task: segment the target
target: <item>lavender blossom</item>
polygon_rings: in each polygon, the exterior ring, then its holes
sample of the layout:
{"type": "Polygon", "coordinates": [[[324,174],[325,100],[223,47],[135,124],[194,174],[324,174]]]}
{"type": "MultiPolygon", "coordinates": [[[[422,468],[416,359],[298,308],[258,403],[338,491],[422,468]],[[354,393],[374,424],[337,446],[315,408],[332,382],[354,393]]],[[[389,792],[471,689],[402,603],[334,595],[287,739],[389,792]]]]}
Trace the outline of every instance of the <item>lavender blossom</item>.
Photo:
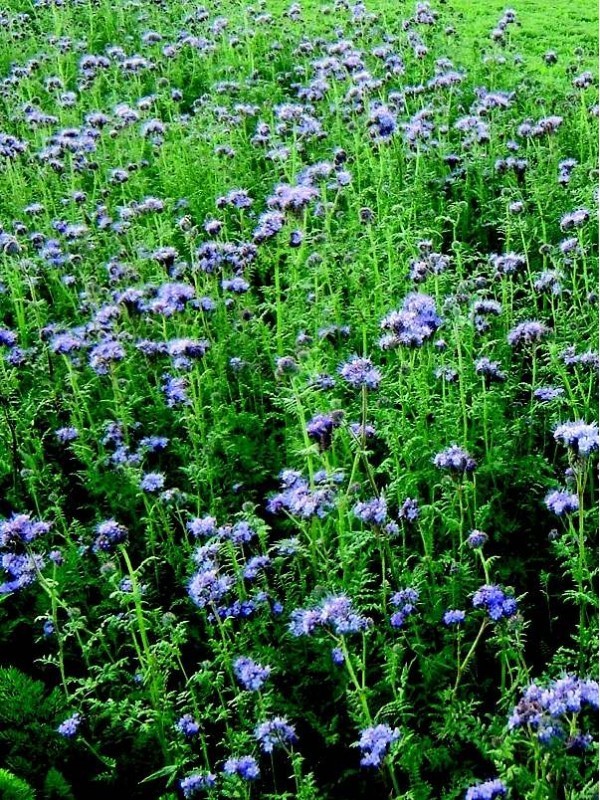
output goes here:
{"type": "Polygon", "coordinates": [[[271,754],[276,747],[284,747],[295,742],[297,738],[294,726],[288,723],[286,717],[275,717],[259,724],[255,729],[255,737],[258,741],[263,752],[267,754],[271,754]]]}
{"type": "Polygon", "coordinates": [[[342,365],[339,369],[341,376],[345,380],[351,385],[357,388],[377,389],[381,381],[382,376],[379,370],[374,367],[370,359],[357,356],[353,356],[350,360],[342,365]]]}
{"type": "Polygon", "coordinates": [[[497,798],[506,796],[508,790],[506,785],[500,779],[493,779],[471,787],[467,791],[465,795],[465,800],[495,800],[497,798]]]}
{"type": "Polygon", "coordinates": [[[253,756],[248,755],[235,758],[231,758],[226,761],[223,770],[226,774],[232,775],[236,775],[243,780],[248,781],[257,780],[260,776],[260,770],[256,760],[253,756]]]}
{"type": "Polygon", "coordinates": [[[433,461],[434,465],[440,469],[444,469],[457,474],[463,474],[471,472],[475,470],[477,466],[476,462],[469,454],[466,450],[457,445],[453,445],[435,455],[433,461]]]}
{"type": "Polygon", "coordinates": [[[579,508],[579,500],[577,495],[561,489],[549,492],[544,499],[545,504],[550,511],[558,516],[577,512],[579,508]]]}
{"type": "Polygon", "coordinates": [[[239,657],[234,662],[233,667],[236,678],[242,687],[248,691],[258,691],[262,689],[271,672],[271,667],[267,666],[263,666],[246,657],[239,657]]]}
{"type": "Polygon", "coordinates": [[[500,586],[494,585],[484,585],[475,593],[472,599],[473,607],[477,609],[483,609],[487,612],[490,619],[496,622],[504,618],[512,618],[517,612],[517,604],[515,599],[504,591],[500,586]]]}
{"type": "Polygon", "coordinates": [[[377,768],[381,766],[384,759],[388,753],[390,748],[393,743],[400,739],[400,731],[396,728],[393,729],[386,724],[378,724],[378,725],[367,728],[362,731],[357,745],[361,751],[361,758],[360,762],[361,766],[377,768]]]}

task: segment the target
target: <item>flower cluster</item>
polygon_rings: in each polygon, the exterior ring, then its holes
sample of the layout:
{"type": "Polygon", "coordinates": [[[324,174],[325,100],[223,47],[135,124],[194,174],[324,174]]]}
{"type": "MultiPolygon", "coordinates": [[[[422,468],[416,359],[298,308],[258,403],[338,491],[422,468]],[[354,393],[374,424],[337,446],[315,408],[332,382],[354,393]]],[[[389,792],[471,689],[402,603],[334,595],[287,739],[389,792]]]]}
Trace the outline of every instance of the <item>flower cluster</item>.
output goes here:
{"type": "Polygon", "coordinates": [[[393,729],[386,724],[379,724],[363,730],[357,745],[361,751],[361,757],[360,764],[364,767],[371,767],[376,768],[380,767],[392,744],[400,739],[400,731],[396,728],[393,729]]]}
{"type": "MultiPolygon", "coordinates": [[[[0,584],[0,595],[11,594],[20,590],[34,583],[44,567],[46,562],[45,554],[32,552],[31,547],[37,540],[47,535],[51,529],[51,525],[45,522],[33,520],[29,514],[14,514],[8,519],[0,522],[0,567],[7,575],[7,580],[0,584]]],[[[52,553],[48,553],[49,557],[56,563],[60,563],[60,559],[54,558],[52,553]]]]}
{"type": "Polygon", "coordinates": [[[513,618],[516,614],[518,609],[516,599],[509,595],[499,586],[486,584],[479,589],[473,596],[472,601],[473,608],[485,610],[491,620],[496,622],[502,619],[513,618]]]}
{"type": "Polygon", "coordinates": [[[234,661],[233,667],[236,678],[241,686],[248,691],[258,691],[262,689],[271,672],[271,667],[267,666],[263,666],[255,662],[250,658],[241,656],[234,661]]]}
{"type": "Polygon", "coordinates": [[[255,738],[259,743],[262,751],[268,754],[272,753],[275,747],[285,747],[294,743],[297,738],[294,726],[288,723],[288,720],[284,717],[275,717],[259,724],[255,730],[255,738]]]}
{"type": "Polygon", "coordinates": [[[257,780],[260,776],[260,770],[256,760],[253,756],[247,755],[236,758],[231,758],[226,761],[223,770],[226,774],[239,776],[243,780],[248,781],[257,780]]]}
{"type": "Polygon", "coordinates": [[[577,512],[579,508],[579,500],[577,495],[567,491],[558,489],[550,492],[546,495],[544,502],[549,510],[558,516],[562,516],[566,514],[577,512]]]}
{"type": "Polygon", "coordinates": [[[391,627],[398,628],[403,627],[408,617],[412,615],[416,610],[415,606],[419,598],[419,593],[416,589],[410,588],[406,588],[395,593],[391,598],[391,605],[398,609],[393,613],[390,619],[391,627]]]}
{"type": "Polygon", "coordinates": [[[510,716],[508,726],[510,730],[522,728],[535,733],[536,738],[543,744],[547,745],[560,740],[570,752],[580,752],[592,745],[592,736],[575,725],[575,721],[587,709],[597,712],[599,705],[599,689],[597,681],[582,679],[570,675],[566,675],[551,682],[544,688],[533,683],[528,687],[510,716]]]}
{"type": "Polygon", "coordinates": [[[343,635],[357,633],[368,629],[372,623],[370,619],[356,612],[353,608],[351,600],[346,595],[335,595],[325,598],[317,607],[309,609],[297,609],[292,612],[289,629],[293,636],[311,635],[318,627],[330,628],[335,635],[343,635]]]}
{"type": "Polygon", "coordinates": [[[391,312],[381,321],[381,329],[391,332],[380,339],[380,346],[384,349],[388,349],[402,345],[417,347],[421,346],[434,335],[442,323],[442,319],[438,316],[434,299],[428,295],[420,293],[412,293],[407,296],[400,310],[391,312]]]}
{"type": "Polygon", "coordinates": [[[268,502],[267,509],[272,513],[278,513],[284,510],[292,515],[305,519],[313,517],[324,518],[332,508],[335,494],[332,482],[339,482],[341,476],[337,473],[330,476],[326,474],[316,474],[313,479],[316,485],[313,489],[307,480],[298,472],[291,470],[284,470],[281,474],[281,484],[283,491],[271,497],[268,502]]]}
{"type": "Polygon", "coordinates": [[[555,440],[570,448],[574,454],[580,457],[586,457],[599,448],[599,430],[597,424],[588,424],[582,421],[563,423],[555,428],[554,435],[555,440]]]}
{"type": "Polygon", "coordinates": [[[349,361],[340,366],[339,371],[343,379],[352,386],[356,388],[377,389],[382,379],[382,373],[375,367],[370,359],[365,357],[353,356],[349,361]]]}
{"type": "Polygon", "coordinates": [[[472,472],[477,468],[477,463],[466,450],[457,445],[453,445],[435,455],[433,461],[434,465],[440,469],[444,469],[457,474],[463,474],[472,472]]]}
{"type": "Polygon", "coordinates": [[[499,779],[495,779],[489,780],[471,787],[467,791],[465,795],[465,800],[496,800],[496,798],[505,797],[508,791],[506,784],[499,779]]]}

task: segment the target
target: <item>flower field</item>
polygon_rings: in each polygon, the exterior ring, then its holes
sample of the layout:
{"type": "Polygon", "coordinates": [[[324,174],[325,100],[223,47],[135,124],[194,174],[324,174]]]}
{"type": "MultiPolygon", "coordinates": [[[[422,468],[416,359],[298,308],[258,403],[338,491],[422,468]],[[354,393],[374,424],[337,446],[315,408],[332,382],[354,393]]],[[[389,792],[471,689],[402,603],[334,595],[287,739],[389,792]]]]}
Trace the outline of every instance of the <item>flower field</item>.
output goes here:
{"type": "Polygon", "coordinates": [[[598,628],[597,469],[598,448],[598,145],[597,14],[585,3],[444,2],[224,0],[7,0],[0,9],[0,793],[4,800],[188,800],[592,800],[597,797],[598,628]]]}

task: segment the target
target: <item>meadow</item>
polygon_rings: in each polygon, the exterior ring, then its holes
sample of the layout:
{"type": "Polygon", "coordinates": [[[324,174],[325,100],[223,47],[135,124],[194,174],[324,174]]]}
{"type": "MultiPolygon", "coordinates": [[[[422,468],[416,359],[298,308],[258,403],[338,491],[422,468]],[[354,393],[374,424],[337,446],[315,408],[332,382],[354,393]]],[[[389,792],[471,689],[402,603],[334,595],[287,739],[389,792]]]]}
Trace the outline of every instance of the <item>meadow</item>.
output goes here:
{"type": "Polygon", "coordinates": [[[6,800],[190,800],[592,800],[598,796],[598,344],[598,131],[597,10],[582,1],[448,2],[225,0],[5,0],[0,15],[0,797],[6,800]]]}

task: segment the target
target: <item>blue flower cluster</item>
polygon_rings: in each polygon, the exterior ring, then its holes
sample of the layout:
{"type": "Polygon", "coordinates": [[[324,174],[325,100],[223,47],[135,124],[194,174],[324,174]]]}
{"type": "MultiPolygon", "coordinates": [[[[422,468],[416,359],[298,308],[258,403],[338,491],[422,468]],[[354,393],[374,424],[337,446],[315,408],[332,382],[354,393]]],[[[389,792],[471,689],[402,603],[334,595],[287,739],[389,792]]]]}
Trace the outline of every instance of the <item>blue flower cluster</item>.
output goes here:
{"type": "Polygon", "coordinates": [[[248,691],[258,691],[262,689],[271,672],[271,667],[267,666],[263,666],[255,662],[251,658],[240,656],[234,662],[233,667],[235,676],[242,687],[248,691]]]}
{"type": "Polygon", "coordinates": [[[289,627],[290,632],[297,637],[305,635],[310,635],[319,627],[329,628],[337,635],[343,635],[356,633],[367,630],[372,624],[372,620],[354,611],[351,600],[345,595],[335,595],[325,598],[316,608],[308,609],[297,609],[292,612],[289,627]]]}
{"type": "Polygon", "coordinates": [[[497,798],[506,796],[508,790],[506,784],[496,778],[471,787],[467,791],[465,795],[465,800],[495,800],[497,798]]]}
{"type": "MultiPolygon", "coordinates": [[[[31,547],[39,539],[49,533],[51,527],[49,523],[33,520],[29,514],[14,514],[8,519],[0,522],[0,567],[7,575],[8,579],[0,584],[0,595],[11,594],[20,590],[34,583],[45,566],[46,560],[46,554],[32,552],[31,547]]],[[[60,563],[60,554],[53,555],[51,552],[48,556],[56,563],[60,563]]]]}
{"type": "Polygon", "coordinates": [[[361,749],[361,757],[360,764],[364,767],[371,767],[376,768],[380,767],[392,744],[400,739],[400,731],[396,728],[392,729],[388,724],[379,724],[362,730],[357,746],[361,749]]]}
{"type": "Polygon", "coordinates": [[[434,456],[433,462],[436,467],[461,475],[472,472],[476,469],[477,463],[473,457],[464,449],[457,445],[452,445],[434,456]]]}
{"type": "Polygon", "coordinates": [[[575,720],[587,709],[596,712],[599,706],[599,686],[596,680],[581,679],[571,675],[566,675],[549,683],[545,688],[533,683],[526,690],[511,714],[508,723],[509,730],[522,728],[535,733],[536,738],[543,744],[547,745],[556,742],[563,742],[568,750],[575,752],[586,749],[591,745],[593,738],[589,733],[580,731],[575,720]]]}
{"type": "Polygon", "coordinates": [[[593,452],[599,450],[599,429],[597,424],[588,424],[580,420],[573,422],[568,422],[557,426],[554,432],[554,436],[555,440],[570,448],[574,454],[580,457],[587,457],[593,452]]]}
{"type": "Polygon", "coordinates": [[[576,494],[563,490],[558,489],[550,492],[545,497],[544,501],[548,509],[557,516],[561,516],[572,513],[577,512],[579,508],[579,500],[576,494]]]}
{"type": "Polygon", "coordinates": [[[316,488],[311,488],[310,483],[298,472],[291,470],[285,470],[280,474],[282,491],[269,499],[267,509],[272,513],[278,513],[284,510],[290,514],[305,519],[315,517],[324,518],[333,507],[335,495],[335,484],[340,482],[341,473],[325,474],[315,474],[313,480],[316,488]]]}
{"type": "Polygon", "coordinates": [[[484,609],[491,620],[497,621],[514,617],[518,609],[515,598],[507,594],[500,586],[494,585],[484,585],[473,595],[472,602],[473,607],[477,609],[484,609]]]}
{"type": "Polygon", "coordinates": [[[255,738],[259,743],[262,751],[268,754],[272,753],[275,747],[285,747],[294,743],[297,739],[294,726],[290,724],[285,717],[275,717],[259,724],[255,730],[255,738]]]}
{"type": "Polygon", "coordinates": [[[434,299],[428,295],[420,293],[411,293],[405,299],[401,310],[391,312],[381,321],[381,328],[389,332],[380,339],[380,348],[385,349],[390,349],[401,345],[419,347],[432,337],[442,323],[442,319],[438,316],[434,299]]]}
{"type": "Polygon", "coordinates": [[[416,610],[415,606],[419,598],[419,593],[416,589],[410,588],[406,588],[395,593],[391,598],[391,604],[399,610],[392,614],[390,621],[392,627],[397,628],[403,627],[408,617],[412,615],[416,610]]]}

